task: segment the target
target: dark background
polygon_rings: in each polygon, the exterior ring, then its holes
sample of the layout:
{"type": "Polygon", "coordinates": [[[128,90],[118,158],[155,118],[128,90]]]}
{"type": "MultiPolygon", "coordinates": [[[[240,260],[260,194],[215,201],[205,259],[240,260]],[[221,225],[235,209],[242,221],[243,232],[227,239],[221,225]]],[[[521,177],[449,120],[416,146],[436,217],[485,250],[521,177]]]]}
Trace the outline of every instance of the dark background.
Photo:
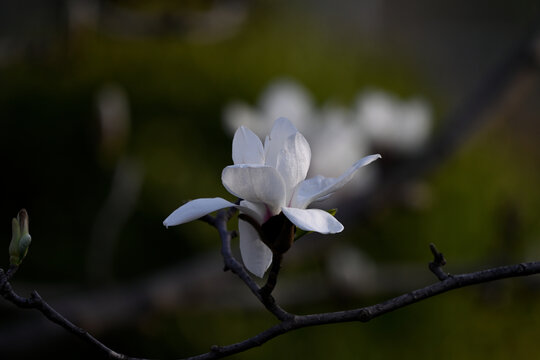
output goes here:
{"type": "MultiPolygon", "coordinates": [[[[518,73],[482,111],[483,118],[457,116],[465,120],[463,128],[446,126],[463,104],[482,105],[476,89],[501,74],[493,70],[507,58],[516,58],[515,50],[539,20],[537,2],[401,1],[186,1],[68,1],[9,1],[0,3],[0,156],[4,186],[0,187],[0,243],[6,251],[0,266],[7,268],[11,218],[23,207],[28,210],[33,241],[27,258],[11,283],[24,296],[34,288],[55,307],[117,351],[140,357],[175,358],[206,352],[211,345],[241,341],[276,323],[231,274],[222,272],[217,232],[205,224],[196,222],[165,230],[161,221],[187,199],[218,196],[233,199],[220,184],[221,169],[231,163],[231,138],[222,121],[228,103],[239,99],[255,107],[262,91],[275,79],[292,78],[309,91],[317,108],[330,99],[350,108],[359,92],[374,87],[404,100],[419,96],[431,107],[433,140],[455,130],[461,140],[422,172],[409,168],[413,175],[402,179],[392,170],[409,164],[401,154],[384,153],[376,183],[359,199],[372,193],[386,194],[378,203],[342,200],[345,231],[338,236],[306,236],[287,254],[276,296],[286,309],[299,313],[331,311],[369,305],[437,280],[426,267],[430,260],[429,243],[433,241],[448,259],[448,272],[470,271],[516,262],[537,260],[540,255],[540,117],[538,68],[518,73]],[[104,101],[116,127],[106,130],[100,123],[104,101]],[[392,192],[383,187],[390,178],[397,179],[392,192]]],[[[304,329],[281,337],[235,358],[387,359],[462,358],[508,359],[540,356],[537,334],[540,327],[539,284],[535,278],[507,280],[448,293],[364,324],[351,323],[304,329]]],[[[43,319],[37,312],[20,310],[3,300],[0,306],[0,358],[96,358],[95,350],[43,319]]]]}

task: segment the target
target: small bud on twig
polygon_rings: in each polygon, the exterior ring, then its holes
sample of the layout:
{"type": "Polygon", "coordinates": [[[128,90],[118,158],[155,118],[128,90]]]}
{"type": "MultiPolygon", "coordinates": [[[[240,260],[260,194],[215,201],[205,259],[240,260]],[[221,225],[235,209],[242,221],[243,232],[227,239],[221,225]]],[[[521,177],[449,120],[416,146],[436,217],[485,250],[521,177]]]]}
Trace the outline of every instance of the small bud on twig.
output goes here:
{"type": "Polygon", "coordinates": [[[10,260],[10,264],[16,266],[20,265],[20,264],[26,255],[28,251],[29,246],[31,242],[31,237],[29,233],[29,222],[28,215],[25,209],[23,209],[18,212],[17,218],[12,218],[12,238],[9,247],[10,260]]]}

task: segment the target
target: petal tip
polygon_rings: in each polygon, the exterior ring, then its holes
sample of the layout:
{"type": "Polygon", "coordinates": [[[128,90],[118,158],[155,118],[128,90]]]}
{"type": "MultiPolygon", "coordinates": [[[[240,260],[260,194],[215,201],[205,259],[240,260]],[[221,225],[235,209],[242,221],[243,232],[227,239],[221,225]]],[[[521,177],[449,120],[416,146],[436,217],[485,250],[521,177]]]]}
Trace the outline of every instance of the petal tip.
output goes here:
{"type": "Polygon", "coordinates": [[[281,126],[285,128],[288,128],[295,131],[292,132],[298,132],[298,130],[297,129],[289,118],[282,116],[281,116],[277,118],[274,123],[273,128],[276,128],[281,126]]]}
{"type": "Polygon", "coordinates": [[[252,270],[248,269],[251,273],[259,278],[263,278],[265,272],[261,272],[256,270],[252,270]]]}

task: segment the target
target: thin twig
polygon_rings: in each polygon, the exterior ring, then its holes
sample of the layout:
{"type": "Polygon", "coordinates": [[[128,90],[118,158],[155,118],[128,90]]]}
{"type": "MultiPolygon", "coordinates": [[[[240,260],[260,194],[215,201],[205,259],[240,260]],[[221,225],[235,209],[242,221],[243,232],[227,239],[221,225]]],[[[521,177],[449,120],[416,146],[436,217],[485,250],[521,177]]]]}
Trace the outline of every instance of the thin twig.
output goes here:
{"type": "Polygon", "coordinates": [[[5,274],[6,280],[9,281],[11,279],[18,269],[18,266],[16,265],[10,265],[6,273],[5,274]]]}
{"type": "Polygon", "coordinates": [[[232,234],[227,229],[227,222],[234,213],[229,210],[220,210],[216,217],[211,221],[205,217],[204,221],[211,223],[218,231],[222,242],[221,252],[224,259],[226,269],[230,270],[242,280],[256,297],[265,307],[269,311],[280,320],[290,319],[294,316],[278,306],[273,298],[269,293],[267,297],[263,297],[260,292],[261,290],[257,284],[251,277],[244,267],[232,254],[231,245],[232,234]]]}
{"type": "Polygon", "coordinates": [[[433,243],[430,243],[430,249],[434,257],[433,261],[429,263],[429,269],[436,275],[438,279],[442,281],[447,279],[450,276],[442,270],[442,267],[446,264],[446,260],[443,255],[443,254],[439,252],[433,243]]]}
{"type": "Polygon", "coordinates": [[[49,320],[61,326],[68,331],[94,346],[107,357],[111,359],[128,360],[128,359],[135,360],[139,358],[132,358],[116,352],[109,348],[83,329],[73,324],[59,313],[45,301],[41,297],[36,291],[33,290],[29,298],[22,297],[15,293],[8,279],[7,273],[4,273],[4,269],[0,269],[0,295],[20,308],[35,309],[41,312],[49,320]]]}
{"type": "Polygon", "coordinates": [[[275,287],[277,282],[279,272],[281,268],[282,258],[283,260],[283,254],[279,253],[273,253],[272,263],[269,272],[266,284],[261,288],[260,293],[263,299],[267,299],[270,295],[275,287]]]}

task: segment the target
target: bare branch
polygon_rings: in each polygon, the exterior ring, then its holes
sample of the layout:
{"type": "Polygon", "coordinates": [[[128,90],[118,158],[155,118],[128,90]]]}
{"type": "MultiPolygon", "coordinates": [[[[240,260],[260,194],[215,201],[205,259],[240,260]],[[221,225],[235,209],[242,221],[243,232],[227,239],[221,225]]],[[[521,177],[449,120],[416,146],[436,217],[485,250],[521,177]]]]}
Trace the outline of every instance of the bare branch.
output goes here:
{"type": "Polygon", "coordinates": [[[32,292],[29,298],[22,297],[16,294],[8,280],[8,276],[3,269],[0,269],[0,295],[20,308],[35,309],[41,312],[46,318],[87,342],[102,352],[106,356],[111,359],[125,360],[130,359],[136,360],[138,358],[131,358],[125,355],[116,352],[106,346],[83,329],[78,327],[65,318],[46,302],[41,297],[36,290],[32,292]]]}
{"type": "Polygon", "coordinates": [[[225,346],[213,346],[210,352],[189,358],[189,360],[203,360],[220,358],[241,352],[261,345],[278,336],[297,329],[327,324],[358,321],[367,322],[382,315],[446,292],[451,290],[473,285],[513,277],[526,276],[540,273],[540,262],[529,262],[489,269],[471,273],[449,276],[445,280],[371,306],[344,311],[297,316],[288,319],[244,341],[225,346]]]}
{"type": "MultiPolygon", "coordinates": [[[[234,354],[259,346],[278,336],[300,328],[336,323],[357,321],[366,322],[382,315],[454,289],[498,280],[506,278],[526,276],[540,273],[540,262],[528,262],[457,275],[447,275],[445,279],[425,287],[371,306],[343,311],[305,315],[295,315],[285,312],[274,303],[265,305],[268,310],[281,320],[278,324],[256,335],[241,342],[224,346],[212,346],[210,351],[204,354],[188,358],[201,360],[222,358],[234,354]]],[[[50,320],[89,343],[98,349],[106,356],[113,359],[137,359],[116,352],[104,345],[86,331],[76,326],[60,314],[42,299],[34,290],[29,298],[23,298],[16,294],[12,288],[4,271],[0,268],[0,295],[17,306],[23,308],[35,308],[50,320]]],[[[230,254],[230,234],[223,225],[227,216],[223,212],[218,214],[216,224],[223,237],[224,256],[230,269],[244,280],[257,297],[262,302],[259,288],[253,281],[239,262],[230,254]]],[[[435,262],[442,263],[442,255],[431,245],[435,258],[435,262]]]]}

